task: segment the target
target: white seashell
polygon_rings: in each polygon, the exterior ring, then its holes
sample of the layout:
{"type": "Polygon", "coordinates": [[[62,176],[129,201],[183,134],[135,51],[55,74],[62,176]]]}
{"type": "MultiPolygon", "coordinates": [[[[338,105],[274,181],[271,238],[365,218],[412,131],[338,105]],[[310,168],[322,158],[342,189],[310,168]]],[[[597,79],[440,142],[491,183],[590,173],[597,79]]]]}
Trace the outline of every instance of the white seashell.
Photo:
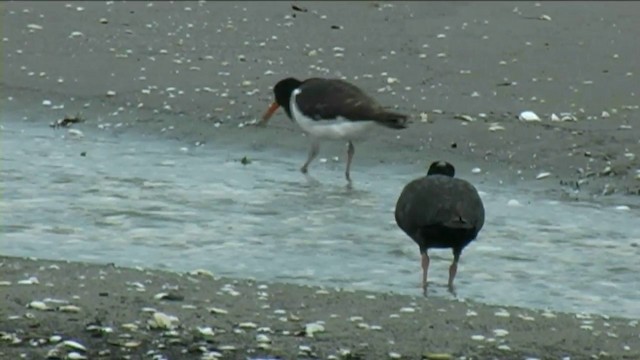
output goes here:
{"type": "Polygon", "coordinates": [[[107,91],[106,95],[109,97],[112,97],[116,95],[116,92],[111,90],[107,91]]]}
{"type": "Polygon", "coordinates": [[[387,83],[390,84],[398,83],[400,81],[396,78],[390,77],[387,78],[387,83]]]}
{"type": "Polygon", "coordinates": [[[402,355],[398,353],[394,352],[389,352],[388,354],[389,358],[394,359],[401,359],[402,357],[402,355]]]}
{"type": "Polygon", "coordinates": [[[69,38],[73,38],[82,37],[85,35],[81,32],[79,31],[76,31],[72,32],[69,36],[69,38]]]}
{"type": "Polygon", "coordinates": [[[256,341],[259,343],[271,343],[271,340],[267,335],[263,334],[258,334],[256,337],[256,341]]]}
{"type": "Polygon", "coordinates": [[[499,337],[503,337],[509,334],[510,333],[506,330],[502,329],[494,329],[493,332],[495,336],[499,337]]]}
{"type": "Polygon", "coordinates": [[[548,15],[544,15],[544,14],[539,17],[540,20],[548,21],[551,21],[551,17],[548,15]]]}
{"type": "Polygon", "coordinates": [[[376,331],[380,331],[382,330],[382,326],[378,325],[372,325],[368,328],[371,330],[376,331]]]}
{"type": "Polygon", "coordinates": [[[82,360],[87,359],[87,357],[77,352],[69,352],[66,357],[66,359],[73,360],[82,360]]]}
{"type": "Polygon", "coordinates": [[[68,129],[67,133],[72,137],[79,138],[85,137],[84,136],[83,132],[77,129],[68,129]]]}
{"type": "Polygon", "coordinates": [[[0,281],[0,286],[10,286],[12,283],[9,281],[0,281]]]}
{"type": "Polygon", "coordinates": [[[214,277],[213,273],[207,270],[201,269],[197,269],[190,272],[189,273],[190,275],[199,276],[205,275],[213,278],[214,277]]]}
{"type": "Polygon", "coordinates": [[[318,291],[317,289],[316,294],[321,295],[326,295],[330,293],[326,290],[322,289],[319,290],[318,291]]]}
{"type": "Polygon", "coordinates": [[[297,348],[302,352],[305,352],[310,353],[312,351],[311,347],[310,347],[306,345],[301,345],[297,348]]]}
{"type": "Polygon", "coordinates": [[[135,348],[141,345],[141,342],[139,341],[128,341],[124,343],[123,346],[127,348],[135,348]]]}
{"type": "Polygon", "coordinates": [[[506,351],[510,351],[511,349],[508,345],[504,344],[500,345],[497,348],[500,350],[506,351]]]}
{"type": "Polygon", "coordinates": [[[522,121],[534,121],[538,122],[542,120],[538,117],[538,115],[531,111],[524,111],[522,112],[521,112],[518,118],[522,121]]]}
{"type": "Polygon", "coordinates": [[[364,320],[363,317],[359,316],[353,316],[348,319],[352,322],[360,322],[364,320]]]}
{"type": "Polygon", "coordinates": [[[211,337],[215,335],[215,333],[212,329],[211,327],[197,327],[198,332],[202,335],[211,337]]]}
{"type": "Polygon", "coordinates": [[[554,113],[552,113],[550,117],[550,118],[551,121],[558,122],[562,120],[554,113]]]}
{"type": "Polygon", "coordinates": [[[546,318],[556,318],[556,315],[548,311],[545,311],[540,315],[546,318]]]}
{"type": "Polygon", "coordinates": [[[471,338],[472,340],[477,341],[481,341],[485,340],[485,336],[481,335],[472,335],[471,338]]]}
{"type": "Polygon", "coordinates": [[[421,112],[419,116],[420,116],[421,122],[427,122],[428,120],[428,113],[425,112],[421,112]]]}
{"type": "Polygon", "coordinates": [[[325,331],[325,327],[321,324],[317,323],[307,323],[305,327],[305,332],[308,337],[314,337],[314,334],[317,333],[323,332],[325,331]]]}
{"type": "Polygon", "coordinates": [[[224,309],[213,307],[211,307],[207,309],[210,313],[219,314],[228,314],[228,311],[224,309]]]}
{"type": "Polygon", "coordinates": [[[608,118],[610,117],[610,113],[606,111],[603,111],[601,114],[601,118],[608,118]]]}
{"type": "Polygon", "coordinates": [[[58,308],[59,311],[69,313],[77,313],[81,311],[81,308],[77,306],[73,305],[63,305],[58,308]]]}
{"type": "Polygon", "coordinates": [[[625,205],[619,205],[621,206],[616,206],[615,209],[618,210],[625,211],[630,210],[630,207],[625,205]]]}
{"type": "Polygon", "coordinates": [[[470,317],[477,316],[478,314],[478,313],[472,310],[467,310],[466,315],[466,316],[470,317]]]}
{"type": "Polygon", "coordinates": [[[53,103],[49,100],[43,100],[42,105],[45,106],[51,106],[52,104],[53,103]]]}
{"type": "Polygon", "coordinates": [[[50,309],[44,302],[40,301],[32,301],[26,306],[29,308],[35,309],[38,310],[45,311],[50,309]]]}
{"type": "Polygon", "coordinates": [[[482,172],[482,170],[480,168],[476,167],[474,168],[470,171],[474,174],[477,174],[482,172]]]}
{"type": "Polygon", "coordinates": [[[539,173],[536,177],[536,179],[543,179],[548,177],[552,174],[549,172],[543,172],[539,173]]]}
{"type": "Polygon", "coordinates": [[[497,123],[493,123],[488,127],[489,131],[493,131],[492,132],[505,130],[505,128],[497,123]]]}
{"type": "Polygon", "coordinates": [[[28,29],[37,30],[41,30],[44,28],[40,25],[36,24],[28,24],[27,27],[28,29]]]}
{"type": "Polygon", "coordinates": [[[160,312],[155,312],[152,317],[152,319],[149,319],[148,322],[149,326],[153,328],[166,329],[172,329],[179,320],[177,317],[173,316],[160,312]]]}
{"type": "Polygon", "coordinates": [[[516,207],[518,206],[522,206],[522,205],[518,200],[514,199],[510,199],[507,203],[508,206],[516,207]]]}
{"type": "Polygon", "coordinates": [[[71,340],[67,340],[62,343],[64,346],[85,352],[87,351],[86,347],[79,343],[75,341],[71,340]]]}
{"type": "Polygon", "coordinates": [[[573,121],[577,121],[577,118],[573,115],[569,113],[561,113],[560,116],[561,121],[564,122],[573,121]]]}
{"type": "Polygon", "coordinates": [[[510,313],[506,310],[505,309],[501,309],[495,313],[494,314],[495,316],[500,317],[510,317],[510,313]]]}
{"type": "Polygon", "coordinates": [[[126,324],[122,324],[121,327],[127,330],[132,331],[136,331],[138,329],[138,325],[137,325],[133,323],[124,323],[126,324]]]}
{"type": "Polygon", "coordinates": [[[415,309],[411,307],[404,307],[399,310],[400,312],[411,313],[415,312],[415,309]]]}
{"type": "Polygon", "coordinates": [[[51,343],[57,343],[61,341],[62,339],[62,337],[58,335],[54,335],[50,337],[48,341],[51,343]]]}

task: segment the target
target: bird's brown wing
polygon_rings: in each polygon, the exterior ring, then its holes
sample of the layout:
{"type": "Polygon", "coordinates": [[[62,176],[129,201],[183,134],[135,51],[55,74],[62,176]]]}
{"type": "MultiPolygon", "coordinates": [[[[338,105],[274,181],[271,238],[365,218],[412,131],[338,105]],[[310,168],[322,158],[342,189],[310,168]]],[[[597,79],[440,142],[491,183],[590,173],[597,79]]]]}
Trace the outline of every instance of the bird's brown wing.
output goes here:
{"type": "Polygon", "coordinates": [[[303,82],[300,87],[301,93],[296,96],[297,106],[303,113],[315,120],[333,120],[339,117],[354,121],[370,120],[383,122],[389,120],[390,114],[406,118],[404,115],[391,113],[382,108],[376,101],[354,85],[339,79],[332,79],[310,78],[303,82]]]}

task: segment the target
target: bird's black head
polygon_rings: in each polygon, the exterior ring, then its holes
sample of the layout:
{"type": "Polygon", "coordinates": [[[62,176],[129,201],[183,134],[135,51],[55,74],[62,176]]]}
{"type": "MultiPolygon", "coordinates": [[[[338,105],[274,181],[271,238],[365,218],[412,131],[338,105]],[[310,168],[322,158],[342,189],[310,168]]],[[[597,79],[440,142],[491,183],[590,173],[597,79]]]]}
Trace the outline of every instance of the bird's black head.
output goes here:
{"type": "Polygon", "coordinates": [[[283,107],[289,117],[291,117],[290,108],[290,100],[292,92],[302,84],[302,81],[292,77],[290,77],[280,81],[274,86],[273,90],[275,97],[275,101],[282,107],[283,107]]]}
{"type": "Polygon", "coordinates": [[[455,173],[455,169],[452,164],[445,161],[436,161],[430,164],[428,171],[427,176],[432,175],[442,175],[452,177],[454,177],[455,173]]]}

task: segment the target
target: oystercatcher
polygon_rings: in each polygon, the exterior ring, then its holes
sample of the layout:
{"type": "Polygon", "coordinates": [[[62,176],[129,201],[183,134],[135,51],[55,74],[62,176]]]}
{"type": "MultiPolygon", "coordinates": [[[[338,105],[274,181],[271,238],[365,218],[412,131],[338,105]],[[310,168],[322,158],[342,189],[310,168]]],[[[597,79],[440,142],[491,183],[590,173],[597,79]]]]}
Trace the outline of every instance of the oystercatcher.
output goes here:
{"type": "Polygon", "coordinates": [[[394,129],[401,129],[406,128],[407,119],[406,115],[386,110],[377,102],[353,84],[339,79],[310,78],[303,81],[290,77],[278,82],[273,89],[275,100],[264,114],[259,125],[265,125],[279,107],[283,108],[290,119],[295,121],[311,138],[311,145],[307,160],[300,169],[302,173],[307,173],[309,165],[319,154],[320,139],[346,140],[348,145],[345,177],[351,183],[350,170],[352,160],[355,150],[353,142],[364,138],[369,129],[377,124],[394,129]]]}
{"type": "Polygon", "coordinates": [[[457,265],[463,249],[476,238],[484,223],[485,213],[483,203],[475,187],[467,181],[454,177],[455,169],[452,164],[442,161],[438,161],[431,164],[426,176],[413,180],[405,186],[396,204],[395,217],[397,225],[418,244],[421,255],[421,260],[423,272],[422,285],[425,296],[427,291],[427,276],[429,264],[428,248],[453,248],[453,261],[450,266],[449,271],[448,290],[455,295],[454,281],[457,271],[457,265]]]}

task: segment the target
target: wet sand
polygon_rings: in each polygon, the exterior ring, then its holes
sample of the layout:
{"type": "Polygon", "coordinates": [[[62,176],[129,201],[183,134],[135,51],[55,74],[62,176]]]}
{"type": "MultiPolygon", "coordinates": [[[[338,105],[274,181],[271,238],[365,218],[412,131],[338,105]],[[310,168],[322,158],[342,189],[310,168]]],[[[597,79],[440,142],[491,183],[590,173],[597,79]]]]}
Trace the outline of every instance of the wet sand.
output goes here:
{"type": "MultiPolygon", "coordinates": [[[[471,168],[482,168],[483,180],[543,188],[554,197],[588,199],[615,194],[638,194],[640,190],[640,133],[637,86],[640,69],[636,45],[638,2],[591,2],[579,5],[571,2],[408,2],[404,3],[364,2],[342,3],[304,2],[305,12],[293,11],[290,3],[224,2],[128,2],[16,2],[3,4],[3,48],[2,106],[28,118],[46,118],[49,122],[81,111],[87,122],[83,126],[100,126],[177,138],[207,145],[246,144],[246,156],[255,158],[272,148],[287,149],[303,163],[309,145],[299,129],[281,111],[264,130],[239,125],[259,118],[272,99],[271,87],[282,77],[344,76],[375,96],[382,103],[413,116],[411,130],[397,132],[378,128],[369,140],[357,144],[353,175],[357,185],[357,168],[373,162],[410,162],[423,169],[434,159],[448,159],[459,166],[461,175],[471,176],[471,168]],[[520,122],[516,116],[526,110],[535,111],[541,122],[520,122]],[[551,121],[552,113],[561,118],[565,112],[577,121],[551,121]],[[551,174],[546,179],[534,180],[543,171],[551,174]],[[42,106],[43,100],[51,100],[52,106],[42,106]]],[[[326,142],[320,156],[345,158],[344,143],[326,142]]],[[[638,202],[636,196],[620,200],[638,202]]],[[[338,172],[334,181],[343,180],[338,172]]]]}
{"type": "Polygon", "coordinates": [[[383,359],[388,358],[431,359],[562,359],[640,359],[638,321],[597,315],[557,313],[519,308],[489,306],[463,300],[455,301],[436,297],[428,298],[268,283],[215,277],[206,271],[180,273],[124,268],[111,264],[107,265],[2,257],[0,261],[0,358],[41,359],[52,351],[62,355],[74,352],[89,358],[134,359],[144,358],[187,359],[308,359],[383,359]],[[83,347],[69,344],[64,341],[74,341],[83,347]]]}
{"type": "MultiPolygon", "coordinates": [[[[459,174],[476,181],[540,189],[545,195],[566,199],[585,199],[637,205],[640,188],[640,133],[637,78],[640,74],[636,42],[638,2],[539,3],[529,2],[409,2],[299,3],[308,12],[292,11],[290,3],[158,2],[2,2],[2,70],[0,104],[3,113],[47,126],[57,119],[80,112],[86,121],[73,128],[96,127],[115,132],[127,131],[216,147],[246,144],[245,157],[268,159],[270,149],[286,150],[303,163],[309,142],[281,111],[265,129],[242,125],[259,117],[272,99],[271,86],[282,77],[343,76],[365,89],[384,104],[412,115],[411,129],[397,132],[378,129],[367,142],[357,143],[352,176],[357,187],[359,167],[380,163],[411,163],[422,169],[435,159],[447,159],[458,166],[459,174]],[[523,110],[537,112],[540,122],[519,121],[516,116],[523,110]],[[549,117],[567,112],[571,121],[552,121],[549,117]],[[535,180],[541,172],[550,172],[547,178],[535,180]],[[482,168],[482,174],[471,175],[474,167],[482,168]]],[[[256,351],[296,359],[299,345],[308,345],[322,359],[346,347],[369,360],[394,351],[413,359],[428,351],[482,359],[562,358],[583,359],[603,351],[615,358],[639,358],[637,329],[618,319],[579,319],[575,314],[546,318],[534,310],[509,309],[510,318],[494,317],[497,308],[476,304],[378,294],[373,301],[364,292],[317,294],[317,289],[275,284],[260,290],[252,281],[240,280],[233,286],[243,297],[221,290],[230,281],[91,265],[56,263],[61,270],[49,270],[50,262],[4,258],[0,281],[12,281],[0,289],[6,307],[0,308],[0,331],[17,334],[25,342],[11,346],[12,336],[3,333],[0,351],[10,358],[28,352],[27,358],[40,358],[53,344],[27,345],[30,338],[48,338],[55,333],[82,342],[93,359],[102,350],[138,357],[165,343],[168,358],[200,358],[203,354],[181,352],[202,341],[194,327],[210,325],[216,334],[206,348],[222,352],[221,345],[234,345],[239,350],[223,355],[227,358],[242,358],[256,346],[257,328],[234,333],[240,322],[251,322],[274,329],[272,350],[256,351]],[[179,317],[178,334],[146,330],[147,306],[179,317]],[[66,299],[81,307],[80,313],[26,309],[28,302],[48,298],[66,299]],[[184,301],[160,301],[153,298],[165,283],[178,285],[184,301]],[[308,322],[323,320],[327,331],[312,338],[291,336],[308,322]],[[511,350],[497,349],[504,341],[493,333],[494,328],[509,330],[504,342],[511,350]],[[19,286],[14,282],[36,275],[41,285],[19,286]],[[86,329],[89,323],[112,327],[113,333],[86,329]],[[218,315],[207,312],[210,306],[226,308],[230,314],[218,315]],[[471,335],[482,335],[496,341],[472,340],[471,335]],[[138,330],[121,326],[139,320],[138,330]],[[405,306],[415,307],[416,313],[400,313],[405,306]],[[517,314],[530,314],[535,320],[525,320],[517,314]],[[469,307],[479,315],[466,316],[469,307]],[[127,340],[132,348],[121,350],[127,340]]],[[[321,157],[345,156],[344,144],[327,142],[321,149],[321,157]]],[[[340,170],[332,181],[345,181],[340,170]]]]}

